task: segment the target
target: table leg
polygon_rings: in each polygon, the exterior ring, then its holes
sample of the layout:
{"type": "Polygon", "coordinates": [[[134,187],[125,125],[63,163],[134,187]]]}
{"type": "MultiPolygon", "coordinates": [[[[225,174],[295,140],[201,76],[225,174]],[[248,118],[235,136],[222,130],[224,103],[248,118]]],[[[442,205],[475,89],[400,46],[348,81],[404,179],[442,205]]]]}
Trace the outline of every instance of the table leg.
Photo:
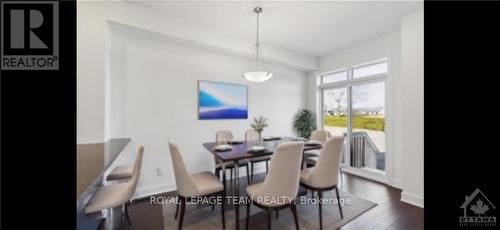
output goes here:
{"type": "Polygon", "coordinates": [[[236,226],[236,228],[238,230],[239,228],[239,167],[238,160],[235,160],[234,164],[236,165],[234,166],[235,172],[235,183],[236,181],[235,188],[235,195],[238,199],[238,200],[235,205],[236,226]]]}
{"type": "Polygon", "coordinates": [[[226,170],[225,163],[222,163],[222,178],[224,190],[224,193],[227,194],[226,191],[227,191],[226,188],[226,170]]]}

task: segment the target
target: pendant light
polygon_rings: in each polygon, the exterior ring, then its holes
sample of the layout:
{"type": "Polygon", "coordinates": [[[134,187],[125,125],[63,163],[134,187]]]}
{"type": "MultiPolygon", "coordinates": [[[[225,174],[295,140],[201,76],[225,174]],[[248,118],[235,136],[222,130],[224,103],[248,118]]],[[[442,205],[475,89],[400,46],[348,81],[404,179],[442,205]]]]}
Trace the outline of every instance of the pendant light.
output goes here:
{"type": "Polygon", "coordinates": [[[259,31],[259,14],[263,12],[263,8],[258,6],[253,9],[253,10],[257,17],[257,29],[256,33],[255,54],[256,55],[255,60],[256,64],[253,70],[250,71],[243,74],[242,73],[242,77],[249,81],[254,82],[263,82],[268,80],[274,75],[271,72],[264,70],[263,65],[261,62],[259,55],[260,55],[259,31]]]}

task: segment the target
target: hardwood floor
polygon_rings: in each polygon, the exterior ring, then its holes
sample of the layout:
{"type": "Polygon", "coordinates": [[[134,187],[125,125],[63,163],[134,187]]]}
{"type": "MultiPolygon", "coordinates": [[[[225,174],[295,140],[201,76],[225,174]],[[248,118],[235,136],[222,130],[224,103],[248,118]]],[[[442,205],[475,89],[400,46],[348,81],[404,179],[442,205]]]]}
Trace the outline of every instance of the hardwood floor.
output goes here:
{"type": "MultiPolygon", "coordinates": [[[[349,193],[377,203],[378,205],[342,227],[340,228],[343,230],[355,229],[359,230],[370,229],[402,229],[407,230],[420,229],[424,229],[423,209],[400,201],[401,195],[401,190],[376,182],[346,173],[344,173],[343,182],[339,188],[349,193]]],[[[131,229],[144,230],[148,229],[155,230],[163,230],[162,210],[160,205],[151,205],[148,198],[140,200],[134,201],[130,209],[130,217],[132,222],[131,229]]],[[[254,175],[255,180],[263,180],[264,174],[254,175]]],[[[242,177],[240,184],[246,187],[246,177],[242,177]]],[[[267,220],[252,220],[255,221],[261,221],[265,222],[267,220]]]]}
{"type": "Polygon", "coordinates": [[[345,173],[344,174],[344,180],[341,189],[347,192],[371,201],[377,203],[378,205],[342,227],[340,228],[343,230],[354,229],[403,229],[407,230],[416,229],[424,229],[424,224],[423,209],[400,201],[401,195],[401,190],[383,184],[345,173]]]}

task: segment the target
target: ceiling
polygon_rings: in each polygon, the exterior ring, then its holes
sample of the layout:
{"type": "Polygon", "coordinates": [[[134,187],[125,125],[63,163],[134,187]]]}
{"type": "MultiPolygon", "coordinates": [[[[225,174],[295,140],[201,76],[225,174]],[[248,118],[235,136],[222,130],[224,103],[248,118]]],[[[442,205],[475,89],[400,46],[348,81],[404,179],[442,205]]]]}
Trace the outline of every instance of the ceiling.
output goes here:
{"type": "Polygon", "coordinates": [[[231,2],[211,2],[203,1],[199,2],[145,1],[133,2],[143,7],[159,11],[187,24],[204,28],[219,34],[253,42],[255,41],[256,17],[252,10],[255,6],[260,5],[265,10],[261,16],[261,41],[264,49],[267,44],[306,54],[321,57],[341,49],[349,47],[361,42],[372,39],[399,28],[401,16],[405,15],[423,7],[423,3],[419,1],[362,2],[346,1],[324,2],[284,2],[276,1],[272,2],[266,1],[258,3],[245,1],[231,2]]]}

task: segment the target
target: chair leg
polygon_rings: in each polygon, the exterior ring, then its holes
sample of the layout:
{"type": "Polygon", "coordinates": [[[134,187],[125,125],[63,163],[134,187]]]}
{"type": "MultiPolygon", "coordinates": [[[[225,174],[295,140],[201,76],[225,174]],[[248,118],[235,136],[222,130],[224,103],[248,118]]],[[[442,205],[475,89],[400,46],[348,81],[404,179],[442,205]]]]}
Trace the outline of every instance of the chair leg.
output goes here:
{"type": "Polygon", "coordinates": [[[322,203],[321,199],[322,201],[322,195],[323,197],[322,191],[318,191],[318,196],[319,200],[318,204],[319,208],[319,214],[320,226],[320,230],[322,230],[322,203]]]}
{"type": "Polygon", "coordinates": [[[181,211],[179,220],[178,225],[178,230],[181,230],[182,228],[183,222],[185,211],[186,202],[186,198],[182,197],[181,200],[181,211]]]}
{"type": "Polygon", "coordinates": [[[224,166],[221,171],[222,173],[222,179],[223,185],[224,191],[223,189],[224,194],[227,194],[227,190],[226,177],[226,170],[224,166]]]}
{"type": "Polygon", "coordinates": [[[254,169],[254,163],[253,162],[249,163],[251,164],[251,169],[250,170],[251,174],[250,179],[251,183],[253,183],[253,179],[254,169]]]}
{"type": "Polygon", "coordinates": [[[335,190],[337,198],[339,209],[340,214],[341,218],[342,220],[343,218],[343,214],[340,202],[340,198],[337,186],[335,186],[335,190]]]}
{"type": "Polygon", "coordinates": [[[222,217],[222,221],[223,229],[225,229],[225,203],[226,198],[225,197],[225,193],[223,190],[222,195],[221,211],[222,217]]]}
{"type": "Polygon", "coordinates": [[[267,211],[267,229],[270,230],[271,230],[271,208],[268,208],[267,211]]]}
{"type": "Polygon", "coordinates": [[[220,175],[219,170],[217,167],[215,170],[215,174],[220,181],[220,175]]]}
{"type": "Polygon", "coordinates": [[[250,185],[250,178],[249,167],[247,163],[246,167],[247,177],[247,184],[250,185]]]}
{"type": "Polygon", "coordinates": [[[250,210],[251,202],[247,202],[246,207],[246,228],[244,229],[248,229],[249,223],[249,218],[250,214],[249,216],[250,210]]]}
{"type": "Polygon", "coordinates": [[[290,207],[293,214],[296,227],[297,230],[299,230],[298,218],[297,217],[296,204],[294,203],[292,203],[290,207]]]}
{"type": "Polygon", "coordinates": [[[231,168],[230,171],[230,183],[232,186],[233,182],[233,170],[235,169],[231,168]]]}
{"type": "Polygon", "coordinates": [[[126,222],[125,218],[126,220],[125,213],[125,204],[126,203],[122,204],[121,209],[121,229],[125,229],[126,222]]]}
{"type": "Polygon", "coordinates": [[[266,175],[268,172],[269,165],[268,167],[269,163],[268,162],[270,161],[265,161],[266,165],[266,175]]]}
{"type": "Polygon", "coordinates": [[[129,225],[131,225],[132,224],[130,218],[129,212],[129,208],[131,204],[131,203],[129,200],[125,205],[125,209],[126,219],[129,225]]]}
{"type": "Polygon", "coordinates": [[[176,207],[175,218],[173,219],[177,219],[178,215],[179,208],[180,204],[179,201],[179,197],[177,197],[177,202],[176,207]]]}

